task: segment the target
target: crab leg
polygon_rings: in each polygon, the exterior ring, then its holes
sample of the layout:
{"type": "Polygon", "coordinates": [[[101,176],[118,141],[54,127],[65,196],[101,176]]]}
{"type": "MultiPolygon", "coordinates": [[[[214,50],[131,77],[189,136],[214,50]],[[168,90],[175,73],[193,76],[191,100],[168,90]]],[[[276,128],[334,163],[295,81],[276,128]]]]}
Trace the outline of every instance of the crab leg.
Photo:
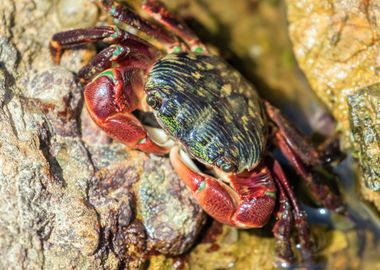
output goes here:
{"type": "Polygon", "coordinates": [[[180,153],[179,147],[173,147],[170,153],[170,158],[174,168],[181,178],[192,192],[198,202],[207,213],[215,219],[222,223],[241,228],[263,227],[268,221],[274,208],[276,200],[276,188],[268,169],[265,167],[260,168],[257,172],[252,172],[245,176],[239,177],[235,176],[231,177],[231,181],[232,187],[215,178],[209,176],[190,168],[184,161],[180,153]]]}
{"type": "Polygon", "coordinates": [[[304,163],[308,165],[317,165],[320,161],[319,157],[319,153],[311,146],[309,142],[305,140],[304,136],[287,121],[281,114],[278,109],[273,106],[268,102],[265,102],[266,110],[268,114],[271,119],[277,126],[286,139],[287,144],[288,144],[302,161],[304,163]]]}
{"type": "Polygon", "coordinates": [[[296,170],[301,177],[304,182],[314,198],[323,205],[328,208],[338,213],[341,213],[345,211],[345,207],[340,197],[331,190],[329,186],[320,179],[318,174],[314,172],[309,172],[298,158],[298,157],[292,150],[281,133],[277,132],[275,135],[277,144],[280,150],[296,170]]]}
{"type": "Polygon", "coordinates": [[[285,138],[286,142],[295,154],[300,158],[303,163],[307,165],[314,166],[322,165],[328,163],[337,158],[341,155],[339,148],[339,140],[335,137],[323,143],[321,147],[318,147],[318,150],[314,148],[308,140],[306,140],[304,135],[300,132],[283,117],[278,109],[273,106],[269,103],[265,102],[266,109],[268,114],[271,119],[277,126],[285,138]]]}
{"type": "Polygon", "coordinates": [[[285,191],[291,203],[294,210],[294,215],[295,225],[298,232],[299,243],[302,247],[300,248],[302,257],[307,262],[311,257],[311,244],[309,240],[310,236],[309,229],[306,218],[306,214],[299,204],[296,198],[282,169],[279,163],[274,159],[272,166],[272,170],[273,175],[276,180],[282,187],[285,191]]]}
{"type": "Polygon", "coordinates": [[[161,1],[151,0],[145,0],[143,6],[142,6],[145,11],[158,22],[166,27],[178,36],[184,41],[188,44],[192,51],[206,51],[206,47],[202,44],[198,37],[183,23],[167,9],[165,5],[161,1]]]}
{"type": "Polygon", "coordinates": [[[55,63],[59,63],[60,59],[63,49],[72,47],[88,43],[99,41],[103,41],[111,43],[121,43],[125,44],[128,43],[128,47],[135,48],[145,48],[146,52],[150,55],[154,54],[157,50],[151,45],[142,39],[125,31],[121,29],[116,26],[100,26],[90,28],[69,30],[64,32],[60,32],[53,35],[49,45],[50,52],[55,63]]]}
{"type": "Polygon", "coordinates": [[[120,22],[125,23],[145,33],[161,42],[165,44],[171,45],[177,42],[176,38],[169,32],[163,28],[153,24],[146,20],[142,18],[133,11],[127,7],[116,2],[111,0],[102,0],[102,4],[113,18],[114,18],[120,22]]]}
{"type": "Polygon", "coordinates": [[[265,103],[269,117],[273,120],[279,129],[275,134],[276,143],[281,151],[296,170],[308,188],[314,198],[327,208],[337,212],[344,212],[345,208],[340,196],[334,193],[329,186],[320,179],[318,174],[312,170],[310,173],[305,164],[309,166],[321,165],[323,162],[321,159],[321,154],[313,148],[307,140],[305,140],[303,135],[297,130],[280,114],[278,110],[267,102],[265,103]]]}
{"type": "Polygon", "coordinates": [[[88,82],[97,74],[106,69],[117,66],[126,66],[143,69],[151,64],[155,58],[155,57],[149,49],[143,46],[138,47],[130,46],[126,46],[114,44],[106,48],[95,56],[90,63],[83,67],[81,69],[78,73],[79,78],[81,78],[82,83],[86,84],[88,82]]]}
{"type": "Polygon", "coordinates": [[[274,225],[272,230],[276,241],[275,247],[276,251],[277,266],[283,266],[283,264],[288,264],[294,262],[294,257],[291,246],[291,233],[293,218],[291,211],[291,206],[288,198],[284,190],[280,181],[275,177],[274,179],[276,183],[277,187],[279,191],[279,207],[276,213],[276,221],[274,225]]]}
{"type": "Polygon", "coordinates": [[[168,150],[157,145],[149,138],[143,125],[131,112],[139,108],[139,101],[143,90],[142,73],[141,69],[125,68],[118,67],[106,70],[98,75],[86,86],[84,94],[85,99],[89,113],[92,118],[107,134],[123,143],[129,147],[139,149],[145,152],[160,154],[166,154],[168,150]]]}
{"type": "Polygon", "coordinates": [[[113,62],[117,62],[128,55],[130,53],[130,49],[128,47],[119,45],[111,45],[103,50],[99,53],[92,59],[90,63],[81,68],[78,73],[78,77],[80,78],[82,83],[85,84],[89,82],[95,75],[108,68],[111,68],[113,62]]]}

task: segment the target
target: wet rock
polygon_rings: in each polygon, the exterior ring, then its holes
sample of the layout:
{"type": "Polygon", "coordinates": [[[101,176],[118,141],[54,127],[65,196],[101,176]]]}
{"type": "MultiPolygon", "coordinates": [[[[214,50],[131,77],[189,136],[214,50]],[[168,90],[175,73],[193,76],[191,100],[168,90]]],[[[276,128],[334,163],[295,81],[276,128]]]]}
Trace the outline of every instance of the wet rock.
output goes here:
{"type": "Polygon", "coordinates": [[[70,28],[74,27],[79,28],[83,28],[93,26],[97,21],[99,13],[98,9],[95,3],[87,0],[59,0],[56,6],[58,18],[60,23],[63,28],[70,28]]]}
{"type": "Polygon", "coordinates": [[[149,266],[149,270],[156,270],[173,269],[176,265],[177,269],[196,269],[194,270],[207,269],[213,270],[220,269],[251,269],[266,270],[273,269],[272,260],[268,259],[274,257],[274,242],[272,238],[263,237],[263,235],[257,234],[252,234],[247,231],[241,231],[215,222],[209,229],[204,236],[205,241],[201,241],[190,254],[174,258],[154,257],[149,266]]]}
{"type": "Polygon", "coordinates": [[[96,173],[89,190],[89,203],[94,206],[98,214],[102,228],[102,245],[100,248],[100,253],[112,254],[118,260],[118,267],[126,266],[136,269],[147,260],[146,252],[147,254],[145,229],[141,222],[136,220],[136,205],[132,188],[132,184],[138,180],[138,174],[135,168],[126,162],[117,164],[115,160],[116,165],[106,167],[101,169],[96,173]]]}
{"type": "Polygon", "coordinates": [[[192,246],[205,220],[205,217],[200,207],[192,197],[190,192],[176,174],[171,173],[171,166],[169,161],[159,158],[155,158],[145,162],[144,161],[143,170],[136,194],[138,198],[140,212],[151,243],[155,249],[165,254],[176,255],[182,254],[192,246]]]}
{"type": "Polygon", "coordinates": [[[345,133],[346,143],[350,144],[348,137],[350,130],[347,97],[359,89],[379,81],[380,77],[378,70],[379,65],[377,56],[380,50],[380,45],[375,41],[379,33],[376,24],[378,17],[377,6],[375,2],[368,3],[357,0],[351,1],[337,1],[333,5],[328,1],[309,1],[287,0],[288,16],[290,22],[289,31],[293,44],[293,49],[298,62],[309,81],[313,89],[331,110],[338,121],[341,131],[345,133]]]}
{"type": "Polygon", "coordinates": [[[125,151],[125,146],[114,142],[95,125],[85,110],[81,114],[83,137],[97,171],[89,190],[89,201],[95,208],[99,216],[103,231],[104,247],[116,257],[120,259],[120,265],[125,265],[134,269],[142,265],[149,257],[149,253],[153,251],[173,255],[181,254],[190,248],[194,243],[205,219],[205,215],[172,168],[168,159],[150,156],[138,151],[125,151]]]}
{"type": "MultiPolygon", "coordinates": [[[[308,1],[288,0],[289,33],[293,43],[293,49],[298,62],[316,93],[330,109],[338,123],[337,127],[341,133],[342,146],[347,150],[359,151],[362,172],[361,178],[362,192],[367,199],[371,196],[366,192],[376,191],[378,187],[374,183],[379,181],[379,176],[375,176],[375,171],[369,173],[369,163],[374,164],[368,160],[380,160],[379,153],[365,143],[360,150],[354,145],[364,139],[364,135],[374,129],[366,127],[357,121],[359,116],[364,118],[364,114],[352,109],[354,104],[362,103],[366,107],[370,106],[371,102],[365,95],[362,89],[370,85],[380,82],[379,63],[380,44],[376,41],[379,37],[378,25],[379,21],[379,4],[375,2],[363,2],[358,0],[350,1],[335,1],[332,5],[331,1],[308,1]]],[[[372,146],[380,143],[378,137],[373,139],[372,146]]],[[[374,200],[375,205],[379,205],[378,199],[374,200]]],[[[374,111],[371,117],[374,121],[374,111]]]]}
{"type": "Polygon", "coordinates": [[[122,229],[117,231],[117,232],[113,238],[114,250],[115,252],[130,269],[137,269],[141,268],[142,264],[146,261],[149,250],[147,247],[146,239],[146,235],[144,226],[141,222],[135,221],[127,227],[123,227],[122,229]]]}
{"type": "MultiPolygon", "coordinates": [[[[52,34],[66,27],[80,27],[96,23],[98,9],[92,1],[12,1],[5,0],[0,6],[0,28],[3,35],[0,39],[0,141],[0,225],[0,268],[59,269],[117,269],[124,268],[137,269],[148,260],[155,247],[155,240],[150,238],[147,229],[153,227],[140,214],[141,201],[136,196],[137,185],[146,169],[152,169],[153,165],[145,167],[150,161],[149,157],[143,153],[126,149],[123,145],[114,142],[97,128],[91,120],[79,117],[83,107],[82,87],[74,74],[94,55],[95,49],[91,46],[69,51],[63,55],[62,66],[56,66],[51,62],[48,49],[48,41],[52,34]],[[76,14],[62,23],[62,18],[72,11],[76,14]],[[77,13],[66,8],[76,8],[77,13]]],[[[173,238],[159,237],[161,245],[166,247],[175,246],[182,250],[186,249],[194,242],[201,225],[197,217],[204,215],[196,203],[189,203],[184,207],[193,207],[186,212],[187,217],[171,226],[170,218],[165,219],[167,223],[160,225],[175,229],[173,238]],[[195,217],[195,223],[186,221],[195,217]]],[[[156,169],[164,168],[165,176],[177,187],[180,181],[168,163],[167,157],[152,161],[156,169]]],[[[173,203],[189,200],[191,193],[177,189],[171,193],[173,203]]],[[[172,209],[169,201],[157,198],[156,207],[172,209]]],[[[149,177],[155,180],[154,171],[149,177]]],[[[169,213],[162,211],[162,215],[169,213]]]]}
{"type": "Polygon", "coordinates": [[[367,200],[372,201],[380,210],[380,195],[378,192],[380,189],[380,115],[380,88],[378,84],[359,90],[348,98],[349,109],[351,124],[351,128],[353,135],[353,141],[354,147],[359,159],[361,169],[364,180],[363,187],[363,193],[367,200]]]}

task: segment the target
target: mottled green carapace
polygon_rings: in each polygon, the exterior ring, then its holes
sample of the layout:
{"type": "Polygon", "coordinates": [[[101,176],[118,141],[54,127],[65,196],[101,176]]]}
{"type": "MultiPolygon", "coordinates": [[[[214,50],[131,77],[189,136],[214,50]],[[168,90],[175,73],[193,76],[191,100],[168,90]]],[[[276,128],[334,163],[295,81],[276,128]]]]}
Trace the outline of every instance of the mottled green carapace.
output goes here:
{"type": "Polygon", "coordinates": [[[207,165],[215,165],[227,172],[240,172],[246,169],[251,170],[260,160],[266,144],[267,130],[266,120],[261,101],[253,87],[235,70],[224,62],[220,57],[191,53],[178,53],[165,56],[152,67],[146,83],[147,99],[148,104],[154,108],[156,117],[164,130],[171,136],[180,141],[192,157],[207,165]]]}

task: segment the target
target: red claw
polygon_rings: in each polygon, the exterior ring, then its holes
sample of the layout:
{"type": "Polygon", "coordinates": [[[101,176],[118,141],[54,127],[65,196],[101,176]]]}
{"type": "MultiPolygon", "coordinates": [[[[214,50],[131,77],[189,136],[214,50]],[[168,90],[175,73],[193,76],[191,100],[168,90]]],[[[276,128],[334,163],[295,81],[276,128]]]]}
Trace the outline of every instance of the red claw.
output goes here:
{"type": "Polygon", "coordinates": [[[241,228],[252,228],[264,226],[268,221],[274,209],[276,201],[276,187],[268,169],[265,167],[251,172],[245,176],[238,176],[234,175],[230,176],[231,187],[230,186],[215,178],[193,170],[187,166],[180,156],[178,147],[173,147],[170,153],[170,159],[176,171],[192,192],[198,202],[207,213],[215,219],[222,223],[241,228]]]}
{"type": "Polygon", "coordinates": [[[128,72],[119,68],[113,68],[105,71],[99,75],[90,83],[86,86],[84,94],[89,113],[94,121],[98,125],[111,137],[119,141],[132,148],[136,148],[150,153],[161,154],[166,154],[168,150],[157,145],[147,136],[147,132],[142,124],[131,112],[138,108],[138,101],[136,93],[137,89],[142,89],[141,85],[136,85],[139,80],[135,79],[128,79],[127,75],[134,76],[138,75],[132,70],[128,72]]]}

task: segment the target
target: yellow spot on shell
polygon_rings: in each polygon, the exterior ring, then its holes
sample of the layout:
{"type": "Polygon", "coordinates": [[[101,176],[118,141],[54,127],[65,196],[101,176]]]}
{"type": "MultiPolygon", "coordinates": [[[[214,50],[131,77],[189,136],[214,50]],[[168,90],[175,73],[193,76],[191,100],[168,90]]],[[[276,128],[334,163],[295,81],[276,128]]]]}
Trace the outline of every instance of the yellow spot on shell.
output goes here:
{"type": "Polygon", "coordinates": [[[221,91],[221,95],[223,96],[227,96],[231,94],[232,90],[231,84],[224,84],[222,87],[221,91]]]}
{"type": "Polygon", "coordinates": [[[201,75],[199,72],[194,72],[190,74],[192,75],[192,76],[197,79],[200,79],[201,75]]]}
{"type": "Polygon", "coordinates": [[[210,63],[205,63],[205,66],[207,70],[209,70],[214,69],[214,65],[210,63]]]}
{"type": "Polygon", "coordinates": [[[244,114],[241,118],[241,119],[243,123],[243,124],[247,124],[248,122],[248,117],[245,115],[244,114]]]}

